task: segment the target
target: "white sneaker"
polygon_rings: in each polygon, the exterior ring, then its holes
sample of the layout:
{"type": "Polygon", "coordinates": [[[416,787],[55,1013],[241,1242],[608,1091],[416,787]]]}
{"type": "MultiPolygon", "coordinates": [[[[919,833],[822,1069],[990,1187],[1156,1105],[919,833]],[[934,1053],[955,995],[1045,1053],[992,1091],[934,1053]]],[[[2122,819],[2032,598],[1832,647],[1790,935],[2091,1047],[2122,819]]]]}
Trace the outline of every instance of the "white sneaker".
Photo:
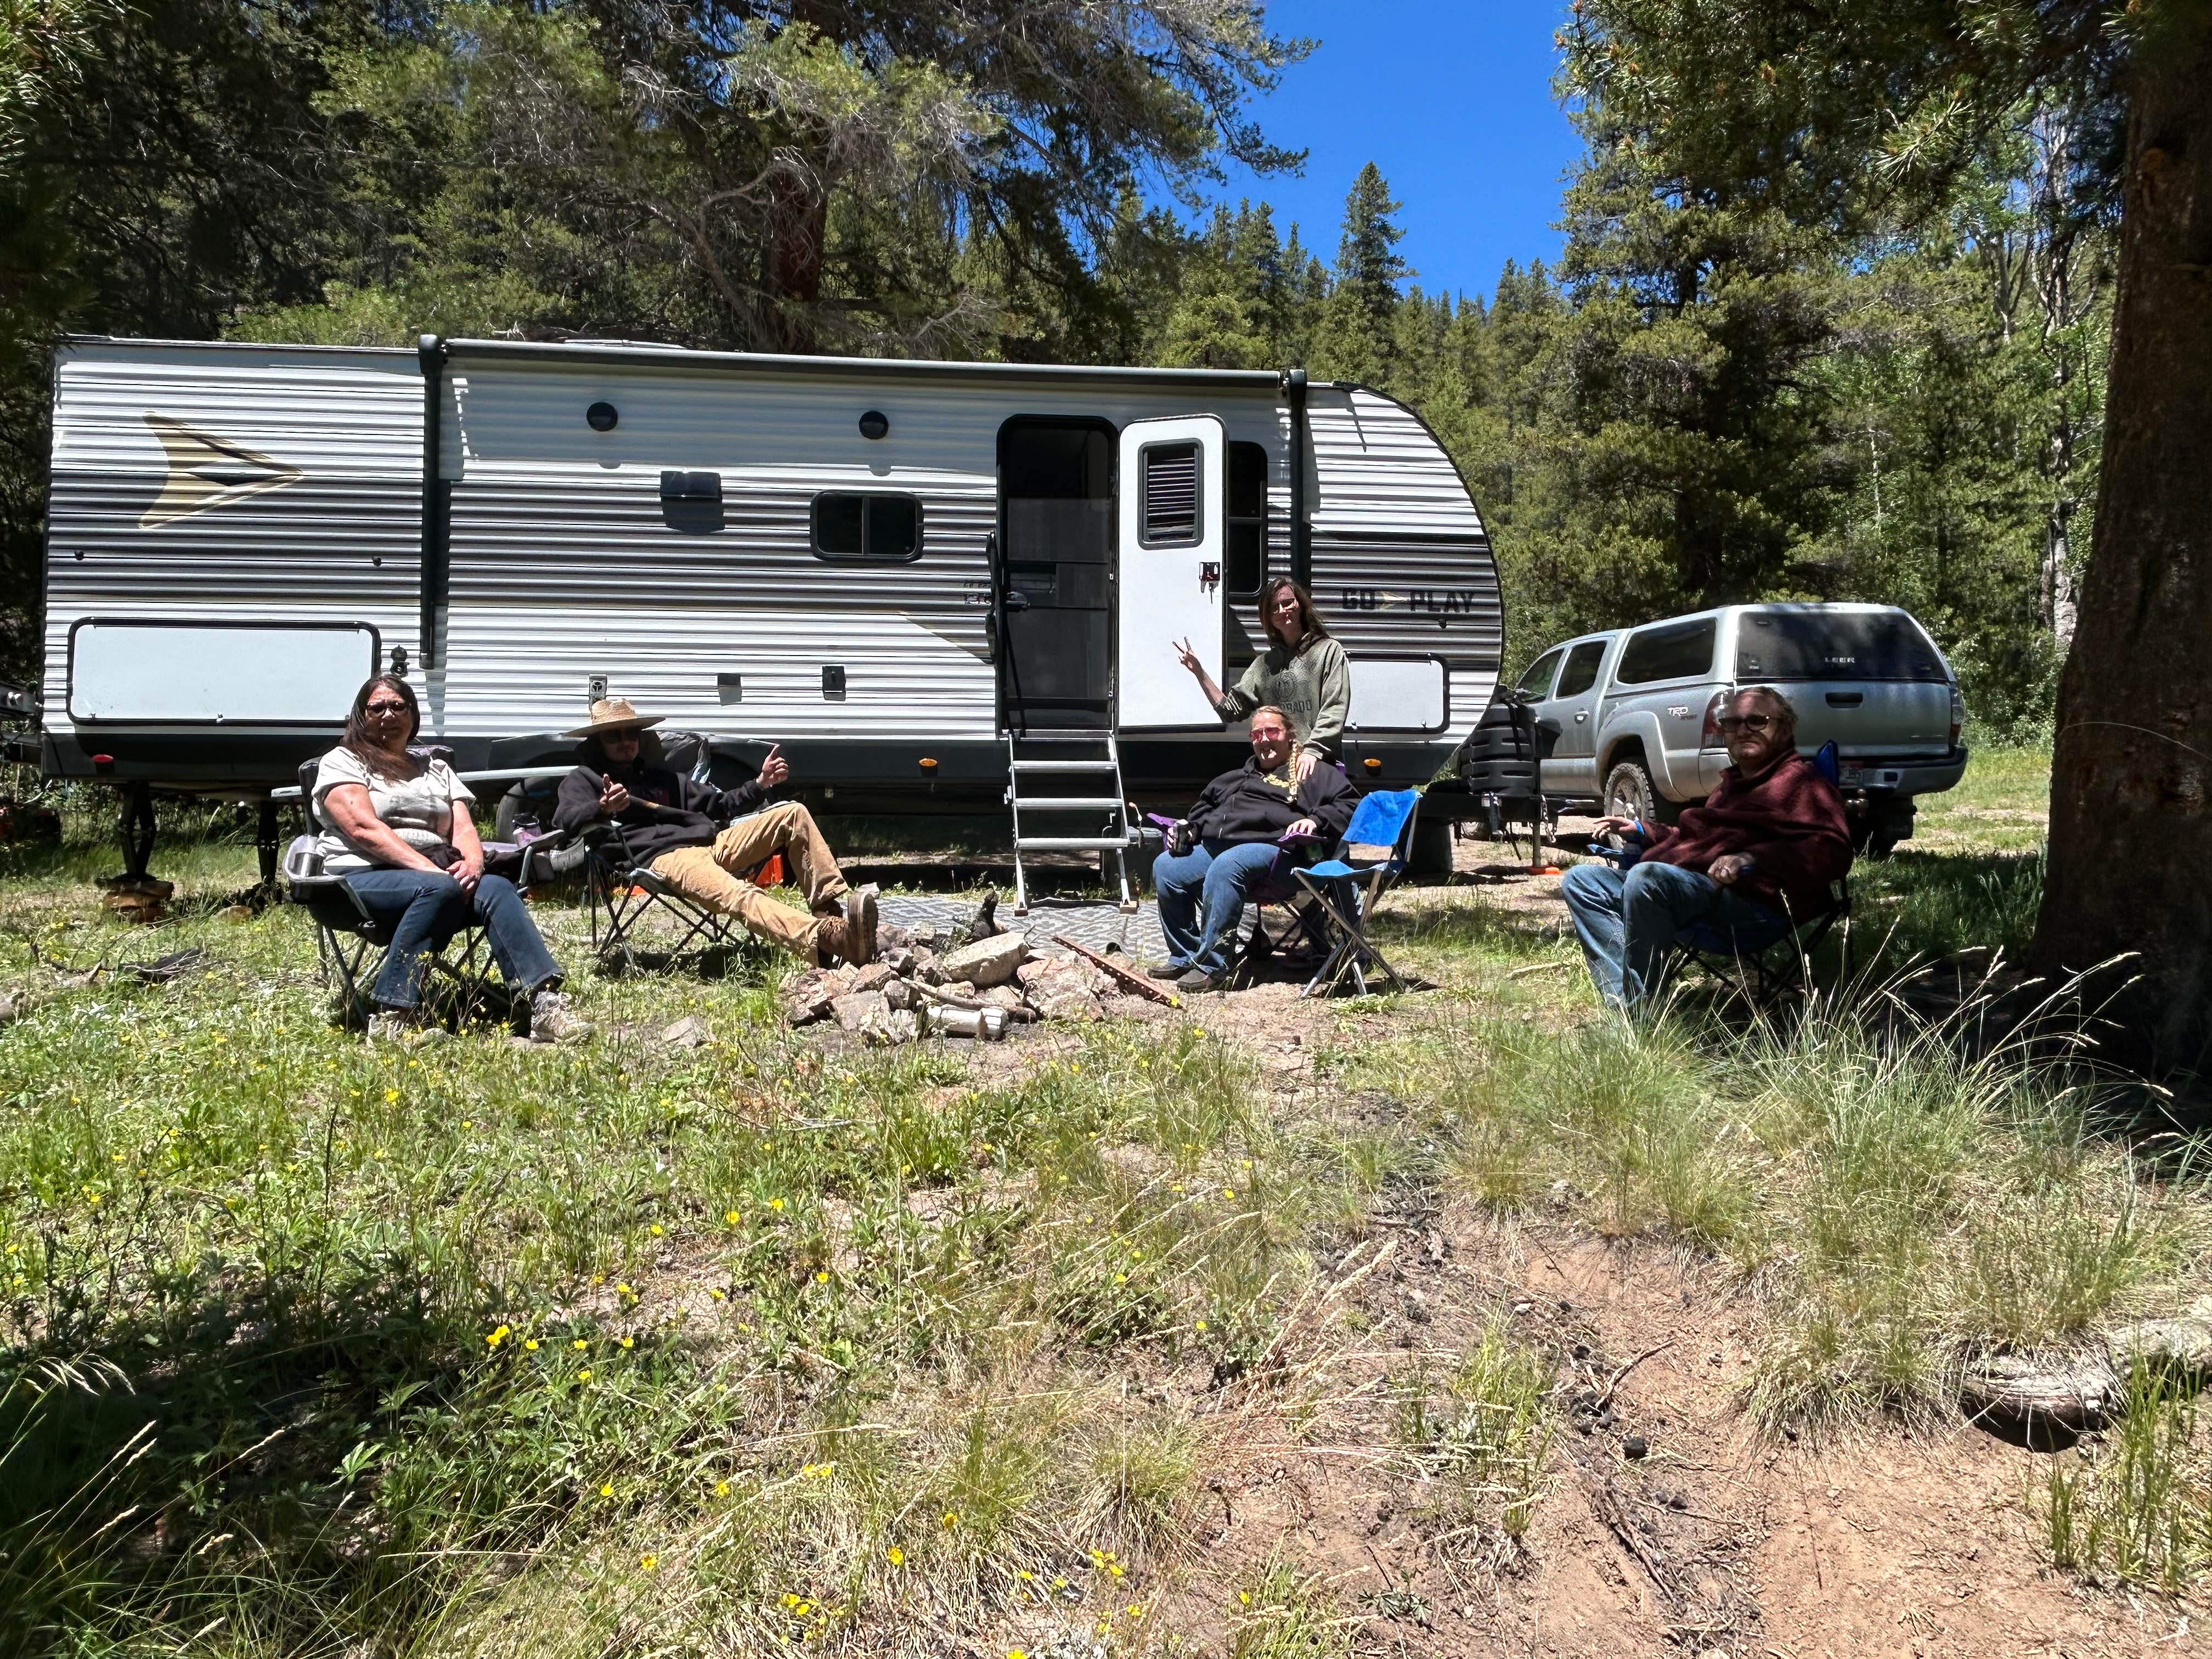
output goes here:
{"type": "Polygon", "coordinates": [[[373,1043],[405,1043],[412,1038],[416,1030],[414,1022],[407,1014],[389,1010],[374,1014],[368,1022],[366,1033],[367,1040],[373,1043]]]}
{"type": "Polygon", "coordinates": [[[575,1011],[568,996],[562,991],[548,989],[537,992],[531,1002],[530,1039],[536,1043],[554,1043],[580,1038],[588,1034],[591,1026],[575,1011]]]}

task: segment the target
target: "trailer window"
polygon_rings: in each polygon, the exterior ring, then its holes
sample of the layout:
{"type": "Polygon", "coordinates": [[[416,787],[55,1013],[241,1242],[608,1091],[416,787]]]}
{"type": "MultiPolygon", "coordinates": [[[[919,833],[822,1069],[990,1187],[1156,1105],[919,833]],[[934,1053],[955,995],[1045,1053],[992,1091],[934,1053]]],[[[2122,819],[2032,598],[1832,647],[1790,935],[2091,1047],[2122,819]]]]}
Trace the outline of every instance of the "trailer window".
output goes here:
{"type": "Polygon", "coordinates": [[[1146,446],[1140,452],[1139,544],[1146,547],[1187,545],[1200,541],[1201,522],[1200,445],[1194,441],[1146,446]]]}
{"type": "Polygon", "coordinates": [[[815,554],[823,559],[877,562],[907,562],[919,557],[921,542],[921,508],[918,499],[913,495],[882,493],[826,492],[813,498],[811,518],[812,543],[815,554]]]}
{"type": "Polygon", "coordinates": [[[1267,578],[1268,493],[1268,460],[1265,447],[1253,442],[1233,442],[1228,445],[1228,490],[1226,509],[1225,591],[1230,598],[1256,599],[1267,578]]]}
{"type": "Polygon", "coordinates": [[[1630,637],[1613,676],[1616,684],[1641,684],[1671,679],[1707,676],[1711,672],[1717,631],[1717,618],[1706,618],[1643,629],[1630,637]]]}
{"type": "Polygon", "coordinates": [[[1902,612],[1749,612],[1740,617],[1735,669],[1740,680],[1882,680],[1944,682],[1948,678],[1938,654],[1912,618],[1902,612]]]}

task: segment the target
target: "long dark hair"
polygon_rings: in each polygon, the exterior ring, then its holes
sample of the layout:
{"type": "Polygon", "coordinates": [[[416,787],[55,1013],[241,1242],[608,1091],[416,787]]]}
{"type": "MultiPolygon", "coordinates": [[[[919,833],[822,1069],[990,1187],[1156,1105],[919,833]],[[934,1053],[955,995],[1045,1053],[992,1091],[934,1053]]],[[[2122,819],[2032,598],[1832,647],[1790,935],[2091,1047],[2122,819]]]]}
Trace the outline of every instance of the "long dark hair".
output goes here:
{"type": "Polygon", "coordinates": [[[395,691],[407,705],[410,720],[405,744],[411,744],[419,733],[421,720],[417,696],[405,680],[394,674],[377,674],[364,683],[355,696],[345,727],[342,744],[366,761],[381,750],[370,738],[366,708],[370,697],[380,687],[395,691]]]}
{"type": "Polygon", "coordinates": [[[1259,613],[1264,632],[1271,641],[1277,641],[1295,652],[1306,640],[1328,638],[1328,631],[1318,613],[1310,593],[1304,585],[1287,576],[1279,576],[1266,583],[1259,598],[1259,613]],[[1274,630],[1271,617],[1279,592],[1287,588],[1294,596],[1300,611],[1301,632],[1297,639],[1280,641],[1274,630]]]}

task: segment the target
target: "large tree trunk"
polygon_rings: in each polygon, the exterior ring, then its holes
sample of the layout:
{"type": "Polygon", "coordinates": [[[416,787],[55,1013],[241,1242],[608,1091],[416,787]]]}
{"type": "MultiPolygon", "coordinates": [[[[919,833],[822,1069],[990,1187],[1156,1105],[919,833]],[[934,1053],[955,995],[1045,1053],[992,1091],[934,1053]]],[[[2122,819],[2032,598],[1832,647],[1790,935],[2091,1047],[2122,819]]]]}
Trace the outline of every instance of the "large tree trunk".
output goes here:
{"type": "Polygon", "coordinates": [[[2212,1074],[2212,16],[2191,7],[2136,54],[2114,336],[2094,548],[2079,595],[2079,627],[2061,684],[2047,881],[2033,954],[2046,969],[2078,969],[2130,952],[2142,979],[2111,1011],[2124,1025],[2112,1057],[2144,1068],[2212,1074]]]}

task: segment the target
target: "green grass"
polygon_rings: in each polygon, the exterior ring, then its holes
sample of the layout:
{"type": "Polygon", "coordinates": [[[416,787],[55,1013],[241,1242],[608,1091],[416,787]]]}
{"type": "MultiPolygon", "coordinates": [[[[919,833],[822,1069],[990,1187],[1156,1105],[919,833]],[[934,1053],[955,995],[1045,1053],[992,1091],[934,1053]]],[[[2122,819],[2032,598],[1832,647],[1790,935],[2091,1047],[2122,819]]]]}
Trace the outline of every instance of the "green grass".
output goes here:
{"type": "Polygon", "coordinates": [[[1671,1018],[1638,1032],[1605,1018],[1559,1032],[1478,1010],[1371,1048],[1350,1066],[1348,1083],[1392,1091],[1436,1114],[1448,1178],[1474,1203],[1510,1213],[1564,1194],[1573,1213],[1601,1235],[1675,1239],[1730,1263],[1765,1309],[1759,1357],[1746,1401],[1769,1424],[1843,1425],[1879,1412],[1929,1417],[1948,1409],[1950,1376],[1972,1352],[2075,1342],[2105,1319],[2178,1296],[2206,1243],[2206,1197],[2194,1177],[2174,1178],[2170,1146],[2135,1153],[2100,1115],[2100,1098],[2024,1042],[1977,1056],[1961,1040],[1971,1014],[1929,1026],[1875,1002],[1823,1002],[1796,1021],[1723,1030],[1671,1018]]]}
{"type": "MultiPolygon", "coordinates": [[[[1161,1023],[1045,1032],[1033,1048],[860,1050],[778,1024],[769,963],[749,957],[730,978],[573,976],[593,1038],[549,1052],[479,1033],[422,1048],[370,1048],[331,1027],[304,918],[224,912],[253,873],[249,828],[218,811],[157,860],[182,887],[169,924],[140,932],[101,918],[88,879],[114,867],[89,803],[72,803],[66,846],[0,852],[0,988],[23,1008],[0,1048],[0,1653],[530,1655],[840,1644],[988,1649],[1070,1628],[1121,1655],[1166,1642],[1161,1599],[1195,1586],[1228,1611],[1219,1644],[1249,1656],[1346,1653],[1353,1627],[1322,1575],[1284,1558],[1234,1581],[1194,1547],[1219,1448],[1206,1399],[1269,1352],[1328,1253],[1370,1231],[1371,1213],[1457,1199],[1533,1227],[1661,1240],[1728,1267],[1755,1313],[1757,1359],[1744,1401],[1769,1426],[1941,1415],[1957,1366],[1988,1349],[2063,1349],[2117,1316],[2174,1305],[2201,1282],[2208,1210],[2188,1147],[2134,1142],[2083,1079],[2026,1043],[1988,1052],[1900,1011],[1894,964],[2025,940],[2040,886],[2030,813],[2039,761],[1994,753],[1922,822],[1936,833],[1859,873],[1852,975],[1802,1020],[1748,1025],[1694,999],[1641,1032],[1598,1016],[1573,946],[1543,911],[1506,910],[1478,888],[1409,894],[1377,922],[1385,945],[1443,994],[1340,1003],[1318,1028],[1312,1086],[1273,1087],[1237,1003],[1161,1023]],[[141,985],[127,965],[196,945],[211,965],[169,986],[141,985]],[[716,1040],[670,1051],[652,1034],[694,1013],[716,1040]]],[[[1399,1452],[1425,1475],[1437,1523],[1521,1537],[1550,1484],[1547,1363],[1498,1326],[1474,1337],[1450,1371],[1399,1379],[1399,1452]]],[[[2068,1477],[2069,1559],[2151,1583],[2199,1571],[2203,1553],[2149,1543],[2157,1463],[2168,1423],[2137,1455],[2068,1477]]],[[[582,917],[556,904],[536,911],[561,960],[585,959],[582,917]]]]}

